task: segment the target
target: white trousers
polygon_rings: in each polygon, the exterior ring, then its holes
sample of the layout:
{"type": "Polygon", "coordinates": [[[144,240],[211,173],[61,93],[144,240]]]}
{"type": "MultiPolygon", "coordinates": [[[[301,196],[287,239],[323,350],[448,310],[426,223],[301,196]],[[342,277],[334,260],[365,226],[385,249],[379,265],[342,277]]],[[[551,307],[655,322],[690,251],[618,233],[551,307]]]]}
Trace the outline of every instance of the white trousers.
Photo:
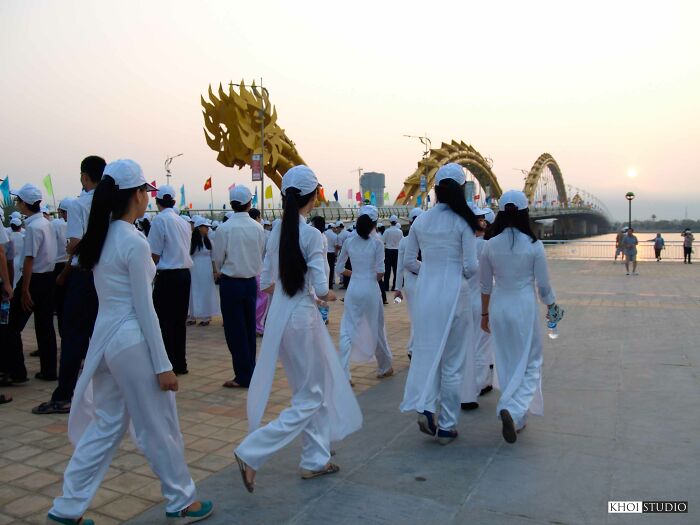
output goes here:
{"type": "Polygon", "coordinates": [[[95,418],[88,426],[77,445],[64,474],[63,495],[55,499],[50,513],[58,517],[76,519],[82,517],[88,508],[131,421],[139,447],[145,455],[153,472],[160,478],[162,493],[166,500],[166,512],[182,511],[196,500],[195,484],[190,475],[184,456],[184,444],[180,430],[173,392],[160,391],[145,341],[137,345],[104,356],[92,379],[95,418]]]}
{"type": "MultiPolygon", "coordinates": [[[[341,323],[339,334],[339,358],[341,365],[347,376],[348,380],[351,380],[350,361],[352,350],[352,334],[347,324],[341,323]]],[[[392,355],[387,342],[385,333],[377,338],[377,346],[375,352],[375,357],[377,361],[378,374],[383,374],[392,368],[392,355]]]]}
{"type": "Polygon", "coordinates": [[[426,404],[431,412],[436,413],[439,405],[438,428],[445,430],[451,430],[457,427],[460,410],[465,361],[467,356],[468,347],[472,340],[472,313],[467,294],[461,293],[460,297],[441,360],[439,365],[439,369],[428,386],[429,390],[426,400],[426,404]]]}
{"type": "Polygon", "coordinates": [[[324,366],[323,348],[318,348],[318,338],[314,337],[313,316],[318,316],[315,305],[301,305],[296,307],[288,323],[281,341],[279,355],[285,370],[292,391],[291,406],[282,411],[277,419],[249,434],[237,448],[235,452],[243,461],[255,470],[259,470],[271,456],[289,444],[301,433],[302,439],[302,454],[300,464],[300,468],[315,471],[323,469],[330,459],[330,430],[328,413],[324,401],[324,392],[329,373],[324,366]]]}

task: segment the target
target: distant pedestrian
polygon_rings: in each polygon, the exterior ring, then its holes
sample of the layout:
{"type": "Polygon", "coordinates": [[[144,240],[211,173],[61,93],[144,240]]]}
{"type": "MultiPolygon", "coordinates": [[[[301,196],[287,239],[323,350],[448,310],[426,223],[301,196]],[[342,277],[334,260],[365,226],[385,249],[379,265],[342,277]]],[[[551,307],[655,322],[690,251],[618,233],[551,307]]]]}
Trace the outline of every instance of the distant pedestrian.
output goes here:
{"type": "Polygon", "coordinates": [[[691,260],[691,256],[693,252],[692,245],[694,238],[693,234],[688,227],[681,235],[684,239],[683,243],[684,253],[684,264],[692,264],[691,260]]]}
{"type": "Polygon", "coordinates": [[[660,233],[657,233],[656,237],[652,240],[654,243],[655,259],[656,257],[657,262],[661,261],[661,251],[665,249],[665,242],[660,233]]]}
{"type": "Polygon", "coordinates": [[[621,260],[625,259],[624,255],[623,246],[622,242],[628,228],[626,227],[621,230],[621,231],[617,233],[616,240],[616,248],[615,253],[614,264],[617,260],[618,256],[621,256],[621,260]]]}
{"type": "Polygon", "coordinates": [[[630,275],[629,267],[629,263],[632,262],[632,275],[638,275],[637,270],[637,248],[638,242],[637,238],[634,234],[633,228],[629,228],[623,238],[622,243],[623,250],[625,257],[625,261],[626,275],[630,275]]]}

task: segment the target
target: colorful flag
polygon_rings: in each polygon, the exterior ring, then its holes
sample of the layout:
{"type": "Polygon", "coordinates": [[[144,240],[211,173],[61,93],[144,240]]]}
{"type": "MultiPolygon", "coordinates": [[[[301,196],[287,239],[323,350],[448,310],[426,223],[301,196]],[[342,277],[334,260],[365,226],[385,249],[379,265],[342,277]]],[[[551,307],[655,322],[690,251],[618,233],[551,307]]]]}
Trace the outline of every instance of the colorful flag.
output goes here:
{"type": "Polygon", "coordinates": [[[370,193],[369,191],[365,191],[364,196],[365,199],[369,200],[370,198],[370,193]]]}
{"type": "Polygon", "coordinates": [[[266,199],[272,199],[273,197],[272,185],[268,185],[265,191],[265,195],[264,195],[266,199]]]}
{"type": "Polygon", "coordinates": [[[4,207],[10,207],[12,203],[12,199],[10,194],[9,177],[6,177],[0,184],[0,193],[2,194],[4,207]]]}
{"type": "Polygon", "coordinates": [[[337,203],[339,201],[339,197],[338,192],[339,191],[335,190],[333,196],[334,194],[334,198],[337,203]]]}
{"type": "Polygon", "coordinates": [[[212,188],[212,179],[210,176],[205,182],[204,187],[204,191],[206,191],[212,188]]]}
{"type": "Polygon", "coordinates": [[[385,192],[384,195],[384,201],[388,202],[390,198],[389,192],[385,192]]]}
{"type": "Polygon", "coordinates": [[[235,183],[232,183],[228,188],[229,191],[233,189],[236,185],[235,183]]]}
{"type": "MultiPolygon", "coordinates": [[[[152,198],[155,198],[157,195],[157,191],[151,191],[150,194],[152,198]]],[[[153,187],[158,187],[156,186],[156,182],[155,180],[150,183],[153,187]]]]}
{"type": "Polygon", "coordinates": [[[358,203],[361,202],[362,199],[361,194],[360,192],[357,192],[355,196],[355,199],[358,203]]]}
{"type": "Polygon", "coordinates": [[[44,176],[43,183],[46,190],[47,196],[48,197],[53,197],[54,194],[53,189],[51,176],[49,173],[45,178],[44,176]]]}
{"type": "Polygon", "coordinates": [[[403,190],[398,194],[397,199],[398,200],[405,198],[406,196],[405,192],[403,190]]]}
{"type": "Polygon", "coordinates": [[[374,206],[376,206],[376,196],[374,192],[372,192],[370,196],[370,204],[374,206]]]}
{"type": "Polygon", "coordinates": [[[351,188],[349,188],[347,194],[348,195],[347,198],[348,200],[352,200],[353,194],[353,192],[351,188]]]}
{"type": "Polygon", "coordinates": [[[257,187],[255,188],[255,192],[252,199],[252,207],[257,207],[258,198],[258,194],[257,187]]]}
{"type": "Polygon", "coordinates": [[[422,202],[422,198],[421,195],[418,195],[416,199],[416,204],[417,206],[421,206],[422,202]]]}
{"type": "Polygon", "coordinates": [[[186,207],[186,205],[185,188],[184,184],[183,184],[180,189],[180,206],[182,207],[186,207]]]}

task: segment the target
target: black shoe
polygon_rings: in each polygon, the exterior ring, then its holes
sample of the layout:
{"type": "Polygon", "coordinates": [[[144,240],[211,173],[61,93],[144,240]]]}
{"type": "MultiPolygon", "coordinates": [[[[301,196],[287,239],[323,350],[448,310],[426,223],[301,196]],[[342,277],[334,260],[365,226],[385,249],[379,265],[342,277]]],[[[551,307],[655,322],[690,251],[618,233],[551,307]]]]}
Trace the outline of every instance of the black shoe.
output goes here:
{"type": "Polygon", "coordinates": [[[35,378],[40,380],[47,381],[55,381],[58,379],[56,375],[46,375],[41,372],[37,372],[35,375],[35,378]]]}
{"type": "Polygon", "coordinates": [[[386,305],[388,305],[388,301],[384,300],[383,299],[383,304],[386,305]]]}
{"type": "Polygon", "coordinates": [[[469,411],[474,410],[479,408],[479,403],[475,402],[470,402],[468,403],[461,403],[461,409],[465,411],[469,411]]]}
{"type": "Polygon", "coordinates": [[[492,385],[488,385],[482,389],[479,394],[479,396],[482,396],[492,391],[493,389],[492,385]]]}
{"type": "Polygon", "coordinates": [[[507,443],[512,444],[516,442],[517,438],[517,433],[515,427],[514,422],[511,415],[507,409],[503,409],[500,411],[500,415],[502,422],[502,434],[504,439],[507,443]]]}
{"type": "Polygon", "coordinates": [[[434,413],[427,411],[418,414],[418,424],[420,431],[431,436],[435,436],[437,433],[437,427],[435,421],[434,413]]]}
{"type": "Polygon", "coordinates": [[[31,352],[29,355],[32,357],[39,357],[40,353],[39,350],[38,350],[31,352]]]}

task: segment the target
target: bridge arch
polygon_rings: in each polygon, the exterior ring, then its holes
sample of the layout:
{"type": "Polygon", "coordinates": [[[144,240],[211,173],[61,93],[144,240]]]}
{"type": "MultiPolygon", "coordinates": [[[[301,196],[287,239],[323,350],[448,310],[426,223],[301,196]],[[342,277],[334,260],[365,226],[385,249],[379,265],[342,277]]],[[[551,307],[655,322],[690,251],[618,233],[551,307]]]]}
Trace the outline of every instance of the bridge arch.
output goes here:
{"type": "Polygon", "coordinates": [[[534,200],[536,188],[543,171],[548,167],[551,171],[557,190],[559,203],[564,207],[568,206],[568,199],[564,182],[561,170],[556,161],[549,153],[543,153],[535,162],[527,176],[524,188],[524,192],[530,201],[534,200]]]}
{"type": "Polygon", "coordinates": [[[496,177],[487,161],[476,149],[462,141],[458,142],[453,140],[448,144],[443,142],[439,148],[430,150],[428,157],[418,162],[415,172],[405,180],[402,191],[395,201],[395,205],[406,205],[415,204],[414,197],[420,194],[420,180],[423,175],[427,175],[427,193],[431,190],[435,183],[435,174],[440,167],[448,163],[456,163],[469,170],[475,177],[482,188],[489,188],[491,197],[500,198],[502,191],[496,177]]]}

